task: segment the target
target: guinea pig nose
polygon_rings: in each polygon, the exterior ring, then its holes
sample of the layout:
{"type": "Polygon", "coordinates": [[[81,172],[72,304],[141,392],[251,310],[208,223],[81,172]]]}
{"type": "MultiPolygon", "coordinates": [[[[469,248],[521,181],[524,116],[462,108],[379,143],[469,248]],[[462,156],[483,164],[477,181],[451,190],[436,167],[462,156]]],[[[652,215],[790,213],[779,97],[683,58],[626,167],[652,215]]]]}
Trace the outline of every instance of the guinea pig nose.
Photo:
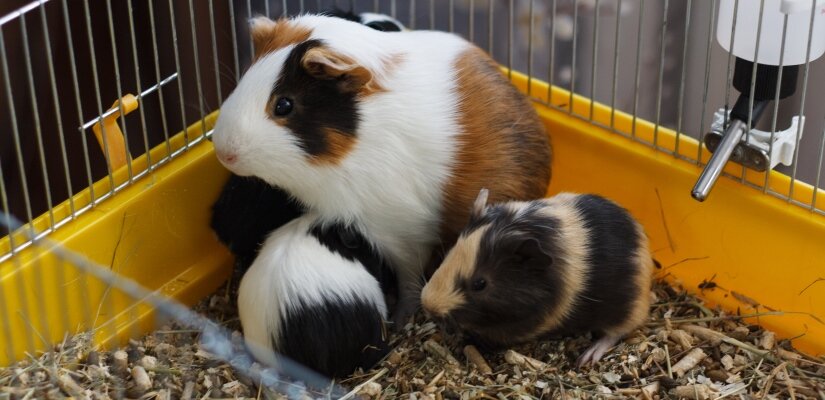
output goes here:
{"type": "Polygon", "coordinates": [[[229,153],[219,152],[218,151],[217,156],[220,161],[225,164],[230,164],[234,163],[237,159],[237,155],[233,153],[229,153]]]}

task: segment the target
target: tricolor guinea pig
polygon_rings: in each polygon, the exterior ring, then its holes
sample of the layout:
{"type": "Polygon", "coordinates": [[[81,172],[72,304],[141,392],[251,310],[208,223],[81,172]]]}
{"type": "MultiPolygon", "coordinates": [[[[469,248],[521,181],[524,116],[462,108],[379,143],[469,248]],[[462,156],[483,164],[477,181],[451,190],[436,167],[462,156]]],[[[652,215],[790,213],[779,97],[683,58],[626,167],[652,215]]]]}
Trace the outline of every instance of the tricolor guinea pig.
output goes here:
{"type": "Polygon", "coordinates": [[[594,332],[602,336],[578,359],[578,365],[596,362],[620,339],[640,326],[648,316],[653,263],[645,232],[626,210],[609,200],[595,195],[563,193],[546,199],[524,202],[507,202],[486,206],[487,191],[481,190],[469,223],[421,293],[422,307],[435,319],[457,326],[472,340],[491,348],[512,345],[536,339],[549,334],[576,334],[594,332]]]}
{"type": "MultiPolygon", "coordinates": [[[[303,214],[304,208],[283,189],[270,185],[263,181],[254,177],[241,177],[232,173],[213,206],[210,226],[218,238],[235,256],[235,272],[242,275],[250,266],[266,236],[275,229],[303,214]]],[[[331,9],[323,14],[361,23],[373,29],[389,32],[396,32],[406,29],[401,23],[388,15],[375,13],[355,13],[338,9],[331,9]]]]}
{"type": "Polygon", "coordinates": [[[383,32],[346,19],[317,15],[306,15],[274,21],[261,17],[252,20],[250,30],[255,50],[254,61],[223,104],[212,139],[220,162],[238,176],[256,176],[287,191],[326,222],[343,222],[357,227],[396,270],[399,279],[400,301],[392,320],[399,321],[412,313],[418,304],[421,274],[434,248],[450,244],[467,221],[470,207],[480,187],[489,187],[497,200],[526,200],[544,196],[550,177],[551,150],[546,132],[530,102],[508,82],[496,64],[480,49],[455,34],[430,31],[383,32]]]}
{"type": "Polygon", "coordinates": [[[348,227],[322,225],[312,214],[306,214],[279,228],[267,237],[257,257],[241,281],[238,294],[239,315],[245,339],[252,354],[260,360],[267,360],[273,350],[324,375],[337,378],[348,376],[358,368],[369,368],[382,358],[388,351],[384,322],[387,316],[387,308],[379,280],[386,269],[382,261],[360,234],[348,227]]]}

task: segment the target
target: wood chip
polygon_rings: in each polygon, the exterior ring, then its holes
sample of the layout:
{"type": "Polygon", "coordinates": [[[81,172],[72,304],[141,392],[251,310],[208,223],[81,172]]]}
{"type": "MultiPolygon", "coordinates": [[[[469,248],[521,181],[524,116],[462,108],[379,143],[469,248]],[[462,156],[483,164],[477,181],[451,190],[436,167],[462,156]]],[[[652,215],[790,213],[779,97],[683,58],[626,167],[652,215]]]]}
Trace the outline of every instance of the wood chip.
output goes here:
{"type": "Polygon", "coordinates": [[[785,360],[792,361],[797,361],[803,358],[800,354],[788,351],[781,348],[777,348],[776,350],[776,354],[781,358],[785,360]]]}
{"type": "Polygon", "coordinates": [[[483,374],[492,374],[492,369],[482,355],[475,346],[471,345],[464,346],[463,352],[468,361],[476,366],[479,372],[483,374]]]}
{"type": "Polygon", "coordinates": [[[113,372],[118,375],[125,375],[127,371],[128,365],[128,353],[122,350],[118,350],[113,353],[113,357],[112,364],[113,372]]]}
{"type": "Polygon", "coordinates": [[[157,392],[157,394],[155,400],[171,400],[171,392],[167,389],[162,389],[157,392]]]}
{"type": "Polygon", "coordinates": [[[759,340],[759,346],[766,350],[772,350],[775,344],[775,335],[773,332],[765,330],[759,340]]]}
{"type": "Polygon", "coordinates": [[[671,394],[678,398],[701,400],[711,399],[713,395],[713,392],[711,388],[704,384],[696,384],[690,385],[678,386],[671,390],[671,394]]]}
{"type": "Polygon", "coordinates": [[[652,400],[657,393],[658,393],[660,389],[660,385],[658,381],[652,383],[645,386],[641,389],[641,393],[643,397],[647,400],[652,400]]]}
{"type": "Polygon", "coordinates": [[[698,365],[707,355],[701,348],[694,348],[684,357],[672,366],[672,370],[678,377],[682,377],[686,372],[692,369],[698,365]]]}
{"type": "Polygon", "coordinates": [[[690,334],[683,330],[679,329],[674,329],[676,330],[671,331],[670,336],[675,342],[681,346],[684,351],[686,351],[692,348],[692,338],[690,334]]]}
{"type": "Polygon", "coordinates": [[[451,353],[450,351],[436,342],[430,339],[423,344],[423,348],[431,354],[445,361],[449,364],[455,366],[461,365],[460,364],[451,353]]]}
{"type": "Polygon", "coordinates": [[[356,393],[363,396],[367,396],[371,398],[375,398],[379,397],[382,391],[382,385],[376,382],[368,382],[356,393]]]}
{"type": "Polygon", "coordinates": [[[84,391],[74,380],[68,373],[58,373],[58,385],[63,392],[72,397],[76,399],[86,399],[88,398],[84,392],[84,391]]]}
{"type": "Polygon", "coordinates": [[[504,357],[505,361],[510,364],[519,366],[526,369],[533,370],[543,370],[548,367],[546,363],[540,361],[530,357],[524,355],[517,352],[513,350],[506,350],[504,357]]]}
{"type": "Polygon", "coordinates": [[[694,335],[701,339],[709,341],[712,346],[717,346],[728,336],[723,333],[719,332],[703,327],[695,325],[683,325],[679,328],[694,335]]]}
{"type": "Polygon", "coordinates": [[[403,357],[401,351],[398,349],[393,349],[387,357],[386,362],[393,366],[398,365],[403,361],[403,357]]]}
{"type": "Polygon", "coordinates": [[[191,400],[194,392],[195,384],[195,383],[191,381],[187,381],[185,385],[181,395],[181,400],[191,400]]]}
{"type": "Polygon", "coordinates": [[[146,372],[144,368],[140,366],[136,366],[132,368],[131,373],[135,385],[134,388],[135,394],[140,395],[145,393],[152,388],[152,382],[149,376],[146,372]]]}
{"type": "Polygon", "coordinates": [[[157,360],[155,357],[151,356],[143,356],[139,362],[139,365],[148,370],[155,369],[157,366],[157,360]]]}

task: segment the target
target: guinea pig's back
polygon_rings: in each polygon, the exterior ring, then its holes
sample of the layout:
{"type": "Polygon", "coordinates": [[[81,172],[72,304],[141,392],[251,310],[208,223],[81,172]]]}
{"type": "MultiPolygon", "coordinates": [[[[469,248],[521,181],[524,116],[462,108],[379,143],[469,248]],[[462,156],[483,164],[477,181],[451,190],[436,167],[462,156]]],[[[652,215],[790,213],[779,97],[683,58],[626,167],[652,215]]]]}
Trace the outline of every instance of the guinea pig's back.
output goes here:
{"type": "Polygon", "coordinates": [[[550,201],[565,204],[576,218],[565,218],[565,223],[580,225],[582,236],[568,238],[569,242],[578,244],[584,251],[584,285],[577,297],[573,311],[562,325],[568,330],[575,331],[584,328],[610,330],[635,324],[646,317],[649,300],[649,289],[653,264],[648,245],[648,239],[640,224],[621,206],[600,196],[586,194],[582,195],[560,194],[550,201]]]}
{"type": "Polygon", "coordinates": [[[456,138],[457,152],[452,167],[450,179],[444,189],[444,221],[442,230],[447,237],[456,233],[467,222],[470,206],[481,188],[488,188],[491,202],[540,199],[545,195],[551,176],[551,145],[545,129],[530,101],[509,82],[497,64],[483,51],[471,45],[461,53],[453,63],[456,74],[455,94],[458,99],[456,121],[459,131],[456,138]]]}
{"type": "Polygon", "coordinates": [[[325,247],[310,232],[310,218],[300,218],[276,231],[268,238],[255,262],[243,280],[239,292],[239,308],[246,338],[263,345],[264,350],[275,350],[327,376],[339,377],[348,375],[358,367],[369,367],[379,360],[387,351],[383,325],[387,312],[379,284],[360,262],[347,259],[325,247]]]}

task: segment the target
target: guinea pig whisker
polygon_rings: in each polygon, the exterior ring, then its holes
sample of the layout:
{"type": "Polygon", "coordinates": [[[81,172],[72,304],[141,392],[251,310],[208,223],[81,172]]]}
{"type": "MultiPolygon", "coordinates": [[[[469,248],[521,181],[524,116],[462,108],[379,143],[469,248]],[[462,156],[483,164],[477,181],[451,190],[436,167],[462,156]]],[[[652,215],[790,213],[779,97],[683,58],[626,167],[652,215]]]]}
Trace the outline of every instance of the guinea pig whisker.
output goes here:
{"type": "Polygon", "coordinates": [[[219,61],[219,71],[223,77],[227,78],[234,86],[238,82],[234,74],[234,70],[231,66],[224,62],[219,61]]]}

